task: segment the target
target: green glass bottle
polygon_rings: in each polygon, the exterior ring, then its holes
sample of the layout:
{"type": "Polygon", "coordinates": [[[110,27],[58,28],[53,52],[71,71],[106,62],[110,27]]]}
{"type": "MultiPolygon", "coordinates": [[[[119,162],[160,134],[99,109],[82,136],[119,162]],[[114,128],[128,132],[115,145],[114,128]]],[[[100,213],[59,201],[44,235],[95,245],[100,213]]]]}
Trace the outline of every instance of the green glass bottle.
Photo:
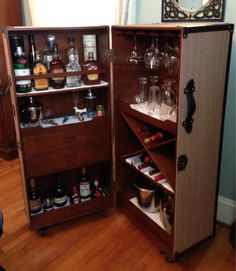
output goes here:
{"type": "MultiPolygon", "coordinates": [[[[30,69],[28,61],[22,48],[23,47],[18,46],[16,50],[16,56],[14,64],[14,70],[15,76],[26,76],[30,75],[30,69]]],[[[31,90],[31,80],[19,80],[17,81],[16,82],[16,92],[21,93],[30,92],[31,90]]]]}

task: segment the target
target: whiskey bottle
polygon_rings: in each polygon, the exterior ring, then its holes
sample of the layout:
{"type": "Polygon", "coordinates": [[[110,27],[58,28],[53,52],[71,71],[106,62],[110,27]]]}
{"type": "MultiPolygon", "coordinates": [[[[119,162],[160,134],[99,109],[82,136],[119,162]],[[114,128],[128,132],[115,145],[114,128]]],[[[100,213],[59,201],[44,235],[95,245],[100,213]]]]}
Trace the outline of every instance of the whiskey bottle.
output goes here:
{"type": "Polygon", "coordinates": [[[80,196],[81,202],[87,201],[91,199],[91,190],[89,178],[86,172],[86,171],[85,167],[82,167],[82,172],[80,178],[79,188],[80,190],[80,196]]]}
{"type": "MultiPolygon", "coordinates": [[[[36,75],[43,75],[47,74],[48,71],[46,65],[42,62],[40,52],[38,51],[36,51],[35,56],[36,59],[33,66],[33,74],[36,75]]],[[[34,82],[34,86],[35,90],[47,90],[49,86],[49,79],[47,78],[41,78],[39,79],[35,79],[34,82]]]]}
{"type": "Polygon", "coordinates": [[[99,84],[100,82],[100,78],[98,73],[98,64],[94,59],[94,57],[93,52],[89,52],[88,55],[88,60],[86,61],[85,62],[83,66],[83,70],[91,73],[84,75],[83,80],[85,85],[90,85],[99,84]]]}
{"type": "Polygon", "coordinates": [[[80,201],[78,189],[76,185],[75,184],[72,188],[71,200],[71,204],[78,204],[80,201]]]}
{"type": "MultiPolygon", "coordinates": [[[[24,51],[23,51],[22,47],[18,46],[17,48],[15,60],[14,65],[14,70],[15,76],[26,76],[30,75],[30,70],[28,60],[25,55],[24,51]]],[[[19,80],[17,81],[16,82],[16,92],[21,93],[30,92],[31,90],[31,80],[19,80]]]]}
{"type": "Polygon", "coordinates": [[[40,212],[42,208],[41,199],[39,191],[36,188],[35,180],[33,178],[29,180],[29,201],[30,213],[35,214],[40,212]]]}
{"type": "Polygon", "coordinates": [[[44,195],[43,200],[43,208],[45,212],[52,211],[54,208],[53,203],[53,199],[50,193],[48,192],[47,191],[44,195]]]}
{"type": "Polygon", "coordinates": [[[61,207],[65,205],[66,205],[67,201],[67,197],[65,189],[62,183],[58,180],[57,180],[53,198],[54,204],[57,207],[61,207]]]}
{"type": "MultiPolygon", "coordinates": [[[[68,62],[66,66],[66,72],[77,72],[81,70],[81,68],[79,62],[79,57],[77,48],[75,44],[74,39],[73,37],[70,37],[68,41],[67,54],[68,62]]],[[[75,76],[67,76],[66,79],[66,85],[69,87],[75,87],[80,85],[81,83],[81,75],[77,75],[75,76]]]]}
{"type": "MultiPolygon", "coordinates": [[[[64,66],[62,60],[60,59],[60,55],[59,50],[57,44],[54,45],[53,57],[52,61],[50,63],[50,69],[52,74],[63,73],[64,71],[64,66]]],[[[65,82],[65,78],[63,77],[51,77],[52,87],[56,89],[64,88],[65,82]]]]}

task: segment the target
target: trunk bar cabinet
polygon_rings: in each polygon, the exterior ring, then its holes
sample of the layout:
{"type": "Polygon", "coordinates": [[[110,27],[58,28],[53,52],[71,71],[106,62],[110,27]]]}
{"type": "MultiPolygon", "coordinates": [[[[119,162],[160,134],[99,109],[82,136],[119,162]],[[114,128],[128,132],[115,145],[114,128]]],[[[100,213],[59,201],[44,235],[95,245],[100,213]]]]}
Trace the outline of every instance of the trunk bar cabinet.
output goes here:
{"type": "MultiPolygon", "coordinates": [[[[222,133],[233,25],[229,24],[197,25],[158,25],[111,26],[111,45],[109,41],[110,30],[108,26],[63,28],[29,28],[19,27],[8,28],[3,32],[8,72],[12,80],[11,95],[14,111],[16,132],[21,168],[26,211],[31,229],[39,229],[108,208],[115,204],[133,216],[137,222],[137,226],[144,227],[147,233],[152,235],[169,260],[175,259],[176,255],[205,239],[214,235],[215,228],[216,206],[222,133]],[[73,36],[78,46],[80,59],[83,63],[83,45],[82,36],[88,34],[96,34],[97,58],[101,83],[93,86],[81,86],[74,88],[52,89],[44,91],[34,91],[22,94],[16,93],[15,83],[18,78],[14,77],[9,37],[19,35],[24,36],[27,53],[27,39],[29,34],[33,34],[37,48],[45,48],[45,36],[51,33],[55,34],[59,48],[65,48],[68,37],[73,36]],[[90,176],[98,176],[106,190],[105,196],[75,205],[70,205],[47,212],[31,215],[29,211],[29,179],[34,178],[41,193],[46,189],[52,189],[55,179],[59,175],[68,190],[77,181],[81,166],[85,166],[90,176]],[[73,115],[72,96],[77,94],[80,100],[87,92],[89,87],[95,93],[99,102],[105,109],[105,116],[94,118],[90,121],[59,125],[51,127],[23,127],[20,121],[20,107],[27,97],[35,97],[43,106],[43,118],[49,119],[73,115]],[[139,94],[138,77],[149,77],[157,74],[162,91],[162,101],[164,96],[163,84],[169,79],[173,84],[176,100],[176,112],[175,119],[165,119],[148,114],[139,108],[146,104],[134,104],[134,98],[139,94]],[[160,64],[158,69],[147,69],[142,60],[135,64],[126,62],[135,43],[142,57],[153,40],[158,43],[160,64]],[[138,199],[135,184],[140,182],[158,189],[159,207],[156,212],[150,213],[143,207],[138,199]],[[143,153],[152,160],[152,164],[162,175],[162,181],[158,180],[132,163],[133,158],[143,153]],[[177,48],[177,62],[173,70],[168,70],[163,61],[168,45],[177,48]],[[154,136],[147,127],[151,127],[164,135],[160,141],[149,142],[145,140],[154,136]]],[[[32,75],[25,78],[34,79],[32,75]]],[[[84,74],[83,70],[76,74],[84,74]]],[[[46,77],[52,77],[49,72],[46,77]]]]}

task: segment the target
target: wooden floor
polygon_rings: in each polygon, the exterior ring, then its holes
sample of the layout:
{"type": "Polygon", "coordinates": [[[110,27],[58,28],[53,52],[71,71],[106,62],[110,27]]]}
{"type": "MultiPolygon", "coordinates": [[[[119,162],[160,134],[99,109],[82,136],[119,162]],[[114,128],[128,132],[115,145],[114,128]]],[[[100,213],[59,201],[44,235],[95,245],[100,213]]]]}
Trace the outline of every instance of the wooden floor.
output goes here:
{"type": "Polygon", "coordinates": [[[7,162],[0,159],[0,207],[4,214],[5,221],[4,233],[0,241],[0,263],[7,271],[18,270],[16,271],[61,270],[84,270],[97,271],[104,270],[111,271],[115,270],[177,271],[181,270],[218,271],[235,270],[234,265],[235,253],[229,242],[229,229],[219,225],[217,225],[216,237],[198,245],[178,257],[176,262],[172,263],[167,263],[164,258],[159,252],[158,245],[134,224],[132,220],[124,214],[118,210],[112,209],[103,213],[90,216],[63,224],[48,228],[47,235],[43,237],[28,229],[23,200],[18,160],[7,162]]]}

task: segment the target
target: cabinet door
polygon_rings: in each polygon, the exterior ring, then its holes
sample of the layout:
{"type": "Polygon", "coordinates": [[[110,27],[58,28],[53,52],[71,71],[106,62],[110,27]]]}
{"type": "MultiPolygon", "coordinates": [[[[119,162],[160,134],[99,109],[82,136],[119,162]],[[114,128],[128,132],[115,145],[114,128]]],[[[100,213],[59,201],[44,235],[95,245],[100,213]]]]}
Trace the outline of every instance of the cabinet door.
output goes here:
{"type": "Polygon", "coordinates": [[[12,81],[11,96],[15,114],[14,118],[22,173],[22,180],[26,209],[30,226],[34,229],[54,224],[108,208],[113,205],[112,176],[111,125],[111,100],[110,77],[110,64],[108,60],[109,40],[109,29],[106,25],[96,27],[50,28],[21,28],[9,27],[3,32],[8,72],[12,81]],[[73,37],[78,48],[80,64],[85,63],[83,52],[84,45],[83,41],[84,35],[93,37],[96,42],[97,58],[99,65],[95,72],[77,69],[72,75],[68,70],[60,71],[59,75],[49,71],[45,74],[20,76],[13,76],[13,57],[11,53],[11,37],[16,36],[21,36],[23,41],[26,54],[29,50],[29,34],[34,36],[36,48],[43,54],[48,46],[45,36],[53,33],[56,37],[56,41],[61,51],[61,58],[64,64],[68,64],[68,58],[66,52],[69,38],[73,37]],[[64,185],[67,197],[66,205],[60,208],[55,204],[50,212],[41,208],[40,213],[34,214],[30,213],[29,186],[31,177],[35,179],[36,187],[40,191],[42,203],[45,195],[53,195],[58,179],[64,185]],[[69,76],[80,76],[82,80],[78,85],[72,87],[65,84],[59,88],[54,88],[50,85],[47,90],[37,90],[33,87],[29,92],[17,93],[15,83],[22,80],[32,80],[46,78],[55,78],[56,76],[62,78],[69,76]],[[79,187],[82,170],[84,166],[90,179],[90,189],[87,200],[82,199],[76,206],[71,199],[74,186],[79,187]],[[93,113],[88,114],[85,105],[85,97],[92,94],[100,108],[99,115],[95,106],[93,113]],[[40,117],[34,121],[30,118],[33,106],[29,106],[30,101],[35,101],[41,107],[41,112],[37,111],[32,115],[40,117]],[[87,84],[83,77],[89,74],[99,74],[101,80],[87,84]]]}
{"type": "Polygon", "coordinates": [[[219,172],[220,146],[222,134],[222,126],[225,97],[225,91],[230,38],[231,33],[228,29],[221,31],[190,33],[182,41],[181,77],[179,91],[179,116],[177,140],[177,158],[182,155],[186,155],[188,159],[187,165],[185,169],[176,173],[176,195],[175,218],[175,237],[174,248],[175,252],[180,252],[200,241],[206,238],[214,233],[215,215],[217,195],[217,184],[219,176],[219,172]],[[184,90],[190,79],[194,80],[195,91],[193,93],[196,104],[196,110],[193,116],[192,131],[188,134],[182,124],[186,118],[188,110],[187,99],[184,90]]]}
{"type": "MultiPolygon", "coordinates": [[[[2,37],[0,37],[0,156],[6,159],[11,159],[17,156],[16,142],[14,125],[12,109],[10,95],[9,84],[9,80],[7,76],[6,63],[4,57],[4,51],[2,37]]],[[[8,1],[1,1],[0,4],[1,15],[0,18],[0,27],[4,27],[7,25],[20,25],[22,21],[21,18],[21,6],[19,1],[15,0],[8,1]]]]}

